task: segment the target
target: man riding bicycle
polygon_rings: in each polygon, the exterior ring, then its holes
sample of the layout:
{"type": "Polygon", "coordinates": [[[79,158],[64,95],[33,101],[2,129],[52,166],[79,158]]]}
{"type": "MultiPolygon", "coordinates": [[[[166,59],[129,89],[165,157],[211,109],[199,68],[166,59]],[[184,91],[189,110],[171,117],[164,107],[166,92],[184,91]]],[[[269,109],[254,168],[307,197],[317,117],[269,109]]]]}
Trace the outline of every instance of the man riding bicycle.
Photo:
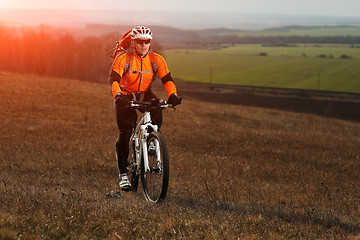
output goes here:
{"type": "MultiPolygon", "coordinates": [[[[115,100],[115,111],[116,119],[119,131],[119,135],[116,144],[116,149],[119,172],[119,185],[122,190],[127,191],[131,190],[131,185],[127,176],[127,161],[129,153],[129,141],[132,133],[132,129],[135,127],[137,116],[135,109],[127,107],[135,94],[137,100],[144,101],[157,97],[151,90],[151,85],[157,72],[168,95],[168,103],[175,106],[181,103],[181,99],[177,94],[177,90],[164,58],[161,55],[150,50],[151,42],[153,38],[152,32],[148,27],[142,26],[137,26],[131,30],[131,47],[127,52],[120,54],[115,58],[110,71],[109,80],[112,95],[115,100]]],[[[151,110],[151,117],[154,123],[160,128],[162,121],[162,113],[161,109],[151,110]]]]}

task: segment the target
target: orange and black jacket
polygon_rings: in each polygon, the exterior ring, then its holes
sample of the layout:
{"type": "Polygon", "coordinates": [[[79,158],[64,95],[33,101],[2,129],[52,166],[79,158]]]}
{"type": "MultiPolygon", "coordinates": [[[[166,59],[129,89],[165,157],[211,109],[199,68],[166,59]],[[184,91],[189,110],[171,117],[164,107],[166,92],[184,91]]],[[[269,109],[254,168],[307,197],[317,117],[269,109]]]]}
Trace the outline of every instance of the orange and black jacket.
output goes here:
{"type": "MultiPolygon", "coordinates": [[[[109,83],[110,88],[111,86],[111,93],[114,98],[118,92],[121,92],[122,94],[139,93],[147,91],[151,88],[151,84],[154,79],[155,74],[153,70],[153,66],[150,59],[149,54],[142,58],[137,55],[135,51],[132,53],[126,53],[118,55],[115,59],[110,70],[109,83]],[[125,66],[127,64],[128,70],[124,72],[125,66]],[[129,64],[129,58],[131,58],[131,64],[129,64]]],[[[155,59],[157,64],[157,72],[161,80],[166,91],[168,96],[174,93],[177,94],[176,87],[172,78],[165,60],[159,53],[153,52],[152,59],[156,58],[155,59]]]]}

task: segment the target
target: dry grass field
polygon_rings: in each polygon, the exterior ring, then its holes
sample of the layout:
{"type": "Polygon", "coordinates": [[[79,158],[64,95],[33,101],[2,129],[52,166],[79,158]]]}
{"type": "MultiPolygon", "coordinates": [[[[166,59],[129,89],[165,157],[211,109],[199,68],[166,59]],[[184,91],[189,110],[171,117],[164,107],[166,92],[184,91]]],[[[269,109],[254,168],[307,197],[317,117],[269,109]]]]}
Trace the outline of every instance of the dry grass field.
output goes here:
{"type": "MultiPolygon", "coordinates": [[[[360,239],[360,122],[348,116],[339,120],[342,115],[328,114],[319,111],[311,112],[304,108],[299,111],[292,107],[296,99],[292,96],[269,96],[269,92],[256,95],[238,94],[239,101],[235,104],[227,100],[227,92],[205,94],[206,90],[199,90],[202,94],[194,95],[195,89],[179,84],[184,97],[183,104],[175,110],[165,110],[162,132],[167,141],[170,157],[170,180],[169,191],[164,203],[155,205],[146,202],[140,189],[135,193],[123,193],[121,198],[107,198],[106,194],[113,190],[118,190],[116,161],[114,151],[117,132],[113,110],[113,103],[106,85],[66,79],[0,72],[0,239],[360,239]],[[263,99],[259,103],[250,99],[263,99]]],[[[304,97],[307,107],[318,106],[324,100],[319,97],[304,97]]],[[[338,102],[355,108],[354,115],[360,101],[356,99],[343,99],[338,102]]]]}

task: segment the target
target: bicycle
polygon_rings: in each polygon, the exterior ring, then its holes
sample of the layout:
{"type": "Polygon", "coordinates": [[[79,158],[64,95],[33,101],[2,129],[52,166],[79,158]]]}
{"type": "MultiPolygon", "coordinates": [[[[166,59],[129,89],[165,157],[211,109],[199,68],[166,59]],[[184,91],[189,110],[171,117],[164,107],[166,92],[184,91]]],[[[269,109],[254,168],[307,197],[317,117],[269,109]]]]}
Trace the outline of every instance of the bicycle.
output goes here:
{"type": "Polygon", "coordinates": [[[153,124],[151,118],[150,111],[154,109],[175,108],[167,103],[166,101],[157,99],[152,99],[146,102],[143,101],[131,100],[129,107],[144,110],[144,114],[131,135],[129,143],[130,149],[130,160],[128,168],[131,174],[130,180],[132,187],[132,191],[136,192],[138,188],[139,176],[141,176],[142,189],[146,200],[156,203],[163,201],[166,196],[169,182],[169,160],[168,151],[164,137],[158,130],[158,126],[153,124]]]}

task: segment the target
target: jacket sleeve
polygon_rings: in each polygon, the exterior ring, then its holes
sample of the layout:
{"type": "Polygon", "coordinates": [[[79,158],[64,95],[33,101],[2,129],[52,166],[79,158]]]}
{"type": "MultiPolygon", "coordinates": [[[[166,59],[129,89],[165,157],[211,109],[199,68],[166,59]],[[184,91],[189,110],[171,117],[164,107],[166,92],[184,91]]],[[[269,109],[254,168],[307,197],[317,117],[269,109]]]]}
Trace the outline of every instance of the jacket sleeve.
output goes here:
{"type": "Polygon", "coordinates": [[[177,94],[177,90],[173,79],[171,75],[166,62],[164,58],[159,54],[157,54],[158,74],[160,78],[167,93],[168,97],[172,94],[174,93],[177,94]]]}
{"type": "Polygon", "coordinates": [[[165,89],[167,93],[168,97],[170,97],[170,95],[174,93],[177,94],[177,90],[174,82],[171,76],[170,71],[167,75],[162,78],[161,79],[162,82],[165,89]]]}
{"type": "Polygon", "coordinates": [[[108,80],[108,84],[110,88],[111,93],[114,99],[117,93],[122,91],[120,87],[120,83],[123,72],[124,67],[126,59],[126,57],[125,59],[126,54],[121,55],[117,56],[112,64],[110,71],[108,80]]]}

